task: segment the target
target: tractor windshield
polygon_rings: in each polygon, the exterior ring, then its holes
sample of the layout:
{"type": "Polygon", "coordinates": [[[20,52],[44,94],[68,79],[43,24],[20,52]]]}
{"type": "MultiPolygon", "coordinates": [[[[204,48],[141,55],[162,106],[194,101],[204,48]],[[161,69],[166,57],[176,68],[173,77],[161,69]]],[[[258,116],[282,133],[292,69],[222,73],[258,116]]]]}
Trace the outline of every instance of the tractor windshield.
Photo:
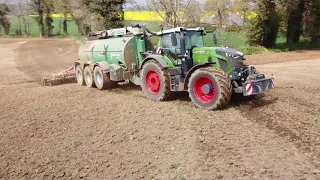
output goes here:
{"type": "Polygon", "coordinates": [[[192,31],[188,31],[185,37],[186,41],[186,49],[191,49],[192,46],[203,47],[204,45],[203,41],[203,37],[201,33],[201,32],[192,31]]]}
{"type": "MultiPolygon", "coordinates": [[[[186,43],[186,50],[190,50],[192,46],[202,47],[204,46],[202,33],[197,31],[186,31],[185,39],[186,43]]],[[[166,34],[161,37],[161,46],[163,49],[167,49],[171,51],[172,53],[177,54],[181,54],[180,33],[176,33],[177,43],[176,47],[172,45],[172,41],[171,37],[172,33],[170,34],[166,34]]]]}

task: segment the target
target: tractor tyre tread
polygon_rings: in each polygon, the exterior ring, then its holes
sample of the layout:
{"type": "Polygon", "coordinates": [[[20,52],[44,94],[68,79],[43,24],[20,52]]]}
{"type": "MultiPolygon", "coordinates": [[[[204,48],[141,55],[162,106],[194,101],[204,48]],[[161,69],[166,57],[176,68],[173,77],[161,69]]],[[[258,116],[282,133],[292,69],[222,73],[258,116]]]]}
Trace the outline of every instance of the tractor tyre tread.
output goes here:
{"type": "Polygon", "coordinates": [[[76,76],[76,80],[79,85],[84,86],[85,86],[84,74],[84,70],[82,69],[81,65],[76,65],[75,68],[76,76]],[[78,72],[80,72],[80,77],[81,75],[80,80],[78,76],[79,76],[78,72]]]}
{"type": "Polygon", "coordinates": [[[97,88],[101,90],[105,90],[112,89],[117,87],[117,83],[111,80],[109,74],[110,73],[103,73],[100,67],[98,66],[96,67],[95,68],[96,71],[96,68],[99,68],[102,74],[103,82],[103,83],[102,87],[99,88],[98,84],[95,82],[97,88]]]}
{"type": "Polygon", "coordinates": [[[112,89],[117,87],[117,83],[111,80],[109,74],[110,73],[103,73],[103,79],[105,80],[104,83],[104,89],[112,89]]]}
{"type": "Polygon", "coordinates": [[[94,74],[90,67],[91,66],[86,66],[84,70],[84,79],[87,86],[88,87],[93,88],[97,87],[95,85],[94,77],[94,74]],[[87,83],[86,75],[86,71],[89,71],[91,75],[91,85],[88,81],[87,83]]]}
{"type": "MultiPolygon", "coordinates": [[[[173,94],[170,88],[170,76],[168,70],[164,68],[160,65],[160,63],[155,60],[149,60],[149,61],[145,63],[143,67],[144,67],[150,64],[152,64],[156,66],[160,69],[160,73],[159,76],[162,76],[164,81],[164,86],[163,90],[162,95],[158,96],[160,97],[155,99],[151,97],[148,97],[148,95],[146,95],[148,99],[151,99],[157,101],[168,101],[172,99],[173,98],[173,94]]],[[[148,94],[148,92],[144,93],[147,94],[148,94]]],[[[144,68],[142,70],[143,72],[144,68]]]]}
{"type": "MultiPolygon", "coordinates": [[[[221,91],[221,96],[220,94],[219,99],[216,104],[209,108],[211,110],[220,110],[227,106],[231,99],[232,95],[232,85],[231,85],[229,77],[220,69],[212,67],[207,67],[209,68],[203,68],[196,70],[190,79],[192,79],[192,77],[197,75],[197,73],[205,71],[211,74],[217,79],[219,83],[219,87],[221,91]]],[[[191,81],[189,81],[188,88],[189,90],[191,86],[191,81]]],[[[193,97],[192,97],[190,92],[189,91],[189,96],[193,101],[193,97]]]]}

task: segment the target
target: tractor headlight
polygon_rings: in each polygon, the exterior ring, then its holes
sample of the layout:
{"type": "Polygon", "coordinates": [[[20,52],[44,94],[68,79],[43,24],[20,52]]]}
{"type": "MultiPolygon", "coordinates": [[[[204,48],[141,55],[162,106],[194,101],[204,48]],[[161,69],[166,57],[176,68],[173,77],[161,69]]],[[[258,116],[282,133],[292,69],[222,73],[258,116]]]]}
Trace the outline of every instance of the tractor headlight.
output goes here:
{"type": "Polygon", "coordinates": [[[233,54],[227,53],[226,52],[226,56],[231,58],[235,58],[236,59],[240,57],[241,56],[233,54]]]}

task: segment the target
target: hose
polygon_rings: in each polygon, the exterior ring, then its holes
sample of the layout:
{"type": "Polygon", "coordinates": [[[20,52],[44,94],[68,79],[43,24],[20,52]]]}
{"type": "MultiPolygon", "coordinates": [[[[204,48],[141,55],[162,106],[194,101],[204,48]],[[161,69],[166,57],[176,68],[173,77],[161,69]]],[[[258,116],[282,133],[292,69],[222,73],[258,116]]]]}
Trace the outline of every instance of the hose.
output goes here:
{"type": "Polygon", "coordinates": [[[157,36],[157,33],[155,33],[151,31],[145,26],[143,27],[145,31],[146,31],[150,34],[156,36],[157,36]]]}
{"type": "Polygon", "coordinates": [[[143,29],[145,31],[152,35],[157,36],[157,33],[153,32],[146,27],[146,24],[141,24],[143,23],[139,24],[131,24],[130,26],[134,27],[138,27],[143,29]]]}

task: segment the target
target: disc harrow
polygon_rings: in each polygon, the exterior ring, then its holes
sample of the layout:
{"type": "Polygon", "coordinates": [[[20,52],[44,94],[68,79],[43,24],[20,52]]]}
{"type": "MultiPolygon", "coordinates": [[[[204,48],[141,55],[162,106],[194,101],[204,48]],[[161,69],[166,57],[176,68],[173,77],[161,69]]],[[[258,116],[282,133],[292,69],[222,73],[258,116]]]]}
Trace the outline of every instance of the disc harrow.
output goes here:
{"type": "Polygon", "coordinates": [[[41,80],[41,84],[45,86],[55,86],[63,84],[74,83],[76,83],[76,79],[75,66],[73,66],[56,74],[54,74],[50,77],[43,77],[41,80]]]}

